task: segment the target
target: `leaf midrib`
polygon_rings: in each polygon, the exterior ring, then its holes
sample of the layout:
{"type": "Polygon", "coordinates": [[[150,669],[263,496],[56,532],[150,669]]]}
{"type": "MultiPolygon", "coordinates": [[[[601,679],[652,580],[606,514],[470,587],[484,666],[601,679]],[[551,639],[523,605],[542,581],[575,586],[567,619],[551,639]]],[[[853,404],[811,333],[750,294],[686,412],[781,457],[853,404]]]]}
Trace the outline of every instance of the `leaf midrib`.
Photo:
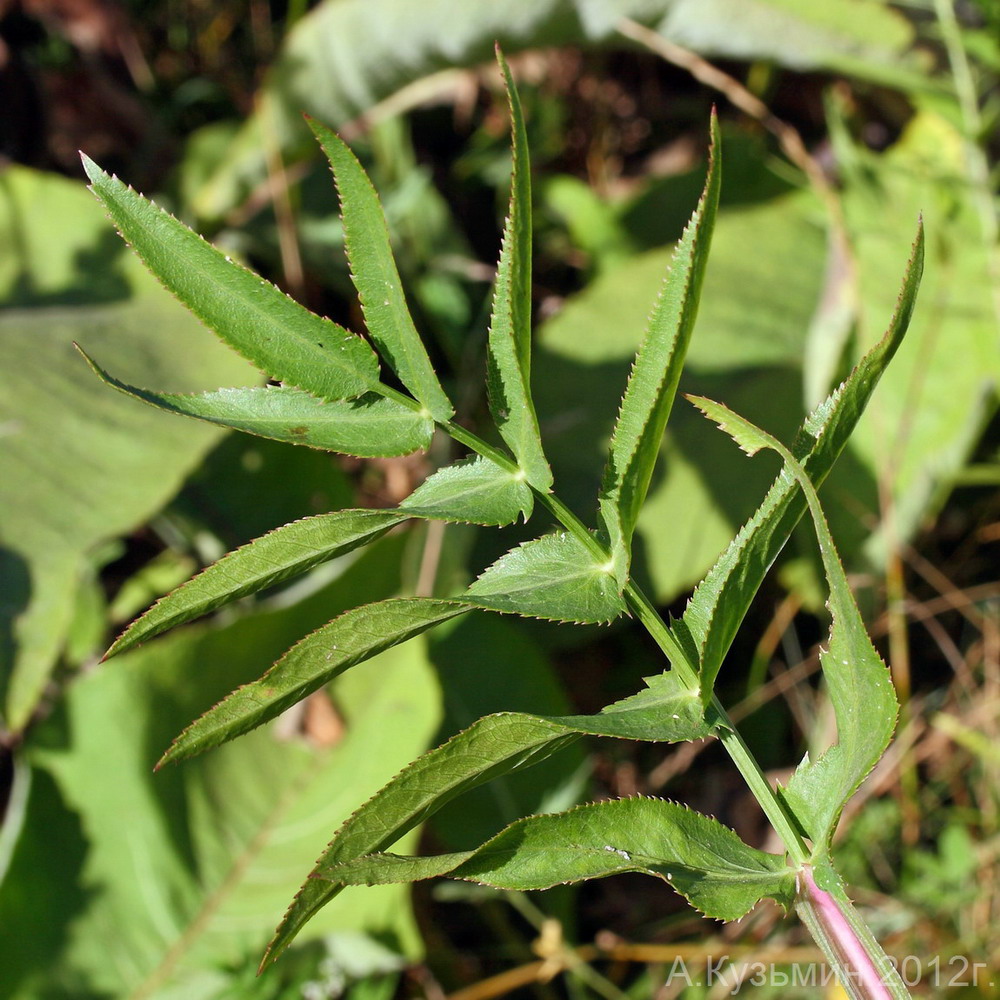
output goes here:
{"type": "MultiPolygon", "coordinates": [[[[746,867],[725,859],[726,869],[715,870],[703,869],[668,859],[652,857],[639,852],[631,851],[626,847],[621,849],[629,853],[629,860],[624,867],[611,869],[608,874],[629,870],[627,866],[637,863],[637,867],[653,870],[670,866],[680,872],[684,872],[699,876],[706,876],[721,881],[738,883],[770,881],[782,876],[782,872],[746,867]]],[[[555,844],[550,846],[492,850],[484,849],[476,852],[474,857],[462,865],[475,861],[506,858],[512,861],[523,857],[557,854],[570,854],[583,857],[592,855],[603,859],[612,853],[601,847],[567,844],[555,844]]],[[[713,849],[708,851],[716,857],[722,857],[713,849]]],[[[477,875],[460,876],[462,878],[477,878],[477,875]]],[[[482,876],[488,876],[490,872],[483,872],[482,876]]],[[[700,840],[699,846],[706,847],[700,840]]]]}
{"type": "Polygon", "coordinates": [[[269,415],[262,415],[250,413],[244,415],[238,412],[220,415],[229,420],[252,426],[261,426],[285,423],[291,420],[300,418],[309,421],[309,429],[331,426],[340,427],[346,423],[355,424],[389,423],[404,420],[420,423],[422,419],[418,413],[407,409],[394,409],[379,407],[360,407],[355,410],[346,409],[338,413],[322,413],[322,401],[317,400],[321,405],[317,407],[315,413],[308,410],[269,415]]]}

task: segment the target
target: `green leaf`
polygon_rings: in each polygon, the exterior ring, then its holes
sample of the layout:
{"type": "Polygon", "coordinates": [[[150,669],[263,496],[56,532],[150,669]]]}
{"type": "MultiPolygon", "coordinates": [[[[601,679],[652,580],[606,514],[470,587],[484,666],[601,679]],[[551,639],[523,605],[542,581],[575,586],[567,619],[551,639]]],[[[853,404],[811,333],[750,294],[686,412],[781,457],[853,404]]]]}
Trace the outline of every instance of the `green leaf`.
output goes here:
{"type": "Polygon", "coordinates": [[[94,192],[101,200],[120,232],[160,281],[228,345],[269,375],[329,400],[355,397],[377,386],[379,375],[377,359],[366,341],[327,319],[315,315],[251,271],[229,259],[194,232],[102,170],[85,155],[82,160],[94,192]]]}
{"type": "Polygon", "coordinates": [[[798,766],[784,795],[803,828],[818,849],[827,850],[842,808],[883,754],[891,739],[899,709],[889,672],[871,643],[834,544],[814,486],[804,468],[780,442],[722,405],[706,399],[692,397],[693,402],[752,455],[762,448],[771,448],[780,454],[790,475],[794,476],[809,505],[830,590],[828,605],[833,619],[828,648],[821,651],[820,662],[837,721],[838,742],[814,761],[805,761],[798,766]]]}
{"type": "MultiPolygon", "coordinates": [[[[399,598],[353,608],[296,643],[260,678],[239,688],[193,722],[172,744],[157,766],[194,755],[242,735],[272,719],[349,668],[367,660],[378,653],[406,641],[436,625],[474,609],[498,610],[486,602],[452,599],[399,598]]],[[[588,733],[636,739],[675,739],[678,732],[709,733],[712,724],[706,723],[696,692],[681,688],[670,673],[651,679],[649,689],[612,706],[598,716],[556,717],[557,725],[588,733]]],[[[219,562],[222,569],[211,573],[211,579],[225,586],[222,578],[230,574],[229,560],[253,548],[252,544],[219,562]]],[[[175,623],[157,612],[158,604],[151,613],[157,633],[175,623]]],[[[118,643],[130,639],[129,646],[154,633],[149,629],[134,640],[127,632],[118,643]]],[[[179,591],[178,606],[183,609],[185,595],[179,591]]],[[[217,569],[211,566],[202,577],[217,569]]],[[[134,627],[142,629],[143,618],[134,627]]],[[[196,586],[201,576],[188,586],[196,586]]]]}
{"type": "Polygon", "coordinates": [[[456,462],[437,471],[401,503],[400,509],[414,516],[497,526],[512,524],[522,513],[526,522],[533,509],[533,494],[522,474],[505,469],[489,459],[478,456],[456,462]]]}
{"type": "Polygon", "coordinates": [[[159,601],[129,627],[105,653],[106,658],[122,653],[176,626],[191,621],[232,601],[269,587],[302,573],[323,562],[347,553],[378,538],[404,519],[393,511],[356,509],[339,511],[307,518],[284,525],[226,555],[159,601]]]}
{"type": "Polygon", "coordinates": [[[677,804],[659,799],[629,798],[580,806],[567,812],[529,817],[517,821],[475,850],[437,857],[413,858],[376,854],[339,864],[320,863],[315,876],[341,885],[380,884],[447,875],[502,889],[529,891],[627,872],[639,872],[663,878],[705,915],[730,921],[743,917],[758,901],[768,895],[788,907],[795,893],[794,873],[780,855],[767,854],[748,846],[731,830],[715,820],[677,804]]]}
{"type": "Polygon", "coordinates": [[[0,715],[7,732],[17,734],[33,718],[67,634],[80,581],[93,571],[93,556],[110,540],[133,531],[163,507],[221,437],[221,428],[187,424],[135,405],[97,382],[73,350],[71,341],[83,338],[103,351],[114,351],[122,369],[135,379],[158,378],[171,387],[187,384],[199,388],[254,378],[252,368],[204,332],[199,322],[156,282],[113,233],[100,207],[81,183],[10,164],[3,172],[0,206],[0,368],[5,374],[0,400],[0,676],[0,715]]]}
{"type": "Polygon", "coordinates": [[[310,118],[309,123],[331,165],[340,197],[346,250],[369,334],[377,345],[382,356],[404,384],[436,420],[446,423],[454,413],[454,408],[441,386],[409,312],[392,252],[385,217],[374,187],[353,153],[334,132],[310,118]]]}
{"type": "MultiPolygon", "coordinates": [[[[390,847],[397,839],[457,796],[492,779],[537,764],[575,742],[582,734],[673,742],[702,738],[710,734],[713,723],[704,717],[697,693],[680,691],[668,674],[651,680],[651,689],[612,705],[597,715],[541,717],[522,713],[501,713],[484,717],[408,766],[354,813],[336,834],[318,863],[329,867],[390,847]]],[[[309,877],[298,892],[269,946],[265,962],[276,959],[309,920],[343,888],[309,877]]]]}
{"type": "Polygon", "coordinates": [[[697,313],[718,204],[721,179],[718,120],[713,110],[708,174],[701,199],[676,248],[669,270],[634,363],[622,402],[603,476],[599,500],[599,539],[610,547],[619,588],[625,587],[629,572],[632,537],[648,488],[676,391],[697,313]]]}
{"type": "Polygon", "coordinates": [[[174,742],[156,766],[186,758],[228,741],[272,719],[349,668],[413,637],[439,623],[471,610],[472,605],[459,601],[424,599],[391,599],[351,609],[296,643],[260,678],[237,689],[190,725],[174,742]]]}
{"type": "Polygon", "coordinates": [[[607,623],[625,612],[625,605],[619,591],[610,565],[602,564],[581,540],[565,532],[543,536],[514,548],[491,565],[472,585],[465,596],[483,608],[552,620],[594,623],[607,623]]]}
{"type": "Polygon", "coordinates": [[[511,449],[529,483],[543,493],[552,486],[552,475],[544,454],[530,388],[531,314],[531,199],[530,166],[526,133],[519,99],[508,67],[498,47],[497,56],[505,81],[511,113],[513,166],[509,212],[504,229],[500,259],[497,270],[488,342],[487,379],[490,410],[502,437],[511,449]]]}
{"type": "MultiPolygon", "coordinates": [[[[333,865],[390,847],[399,838],[464,791],[510,771],[543,760],[578,739],[578,734],[552,721],[528,715],[507,713],[482,718],[441,746],[416,759],[350,816],[325,850],[318,864],[333,865]]],[[[277,959],[308,922],[340,893],[342,887],[319,880],[310,875],[296,894],[267,949],[262,966],[277,959]]]]}
{"type": "Polygon", "coordinates": [[[287,386],[225,388],[201,394],[181,394],[161,393],[127,384],[111,376],[81,350],[94,372],[107,383],[125,394],[158,408],[271,439],[359,457],[384,457],[404,455],[429,447],[434,425],[430,418],[394,400],[371,393],[350,400],[320,399],[303,390],[287,386]]]}
{"type": "MultiPolygon", "coordinates": [[[[764,448],[770,448],[785,456],[786,450],[774,437],[724,405],[708,398],[694,395],[687,395],[688,400],[717,425],[722,430],[729,435],[744,452],[751,457],[764,448]]],[[[794,459],[788,459],[789,471],[794,477],[794,459]]],[[[805,494],[808,501],[812,486],[810,482],[805,494]]]]}
{"type": "MultiPolygon", "coordinates": [[[[718,671],[740,624],[765,575],[807,506],[800,488],[792,474],[782,471],[758,508],[695,591],[681,620],[672,626],[682,644],[693,645],[699,654],[703,697],[707,703],[711,700],[718,671]]],[[[902,341],[912,315],[923,266],[924,241],[922,224],[918,231],[895,312],[883,339],[863,358],[840,387],[806,419],[790,451],[816,485],[822,483],[847,442],[881,376],[902,341]]]]}
{"type": "MultiPolygon", "coordinates": [[[[679,680],[676,673],[671,670],[644,679],[647,687],[639,692],[606,706],[597,716],[590,717],[588,732],[598,735],[662,742],[678,742],[678,733],[698,733],[682,737],[687,740],[702,738],[713,730],[717,721],[712,711],[705,713],[698,690],[685,687],[679,680]]],[[[586,716],[563,721],[581,726],[586,716]]]]}
{"type": "Polygon", "coordinates": [[[532,196],[530,154],[523,112],[518,92],[503,52],[498,43],[495,49],[507,96],[511,123],[512,164],[510,201],[504,236],[509,245],[509,255],[506,261],[511,331],[517,361],[526,385],[530,383],[531,359],[532,263],[532,196]]]}

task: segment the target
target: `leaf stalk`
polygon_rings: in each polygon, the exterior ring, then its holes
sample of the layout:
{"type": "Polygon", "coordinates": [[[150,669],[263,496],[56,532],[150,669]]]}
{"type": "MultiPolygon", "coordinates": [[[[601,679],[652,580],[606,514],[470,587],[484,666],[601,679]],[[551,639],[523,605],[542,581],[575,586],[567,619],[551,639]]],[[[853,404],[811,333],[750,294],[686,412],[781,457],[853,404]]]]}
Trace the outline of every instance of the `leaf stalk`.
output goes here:
{"type": "Polygon", "coordinates": [[[821,875],[826,888],[821,888],[817,883],[812,865],[803,865],[797,873],[796,911],[832,965],[851,1000],[909,1000],[910,995],[898,973],[851,902],[839,880],[829,865],[814,870],[821,875]]]}
{"type": "MultiPolygon", "coordinates": [[[[809,862],[811,853],[800,832],[718,698],[713,696],[709,709],[716,732],[723,746],[780,838],[794,867],[799,868],[809,862]]],[[[661,649],[682,681],[696,691],[699,685],[698,670],[645,593],[630,579],[624,591],[629,608],[661,649]]],[[[574,512],[554,494],[542,492],[532,487],[538,501],[570,532],[592,551],[596,558],[604,562],[610,555],[574,512]]],[[[450,420],[440,425],[452,438],[484,457],[511,471],[516,471],[518,466],[509,456],[485,442],[473,432],[450,420]]],[[[409,398],[386,387],[400,401],[409,398]]]]}

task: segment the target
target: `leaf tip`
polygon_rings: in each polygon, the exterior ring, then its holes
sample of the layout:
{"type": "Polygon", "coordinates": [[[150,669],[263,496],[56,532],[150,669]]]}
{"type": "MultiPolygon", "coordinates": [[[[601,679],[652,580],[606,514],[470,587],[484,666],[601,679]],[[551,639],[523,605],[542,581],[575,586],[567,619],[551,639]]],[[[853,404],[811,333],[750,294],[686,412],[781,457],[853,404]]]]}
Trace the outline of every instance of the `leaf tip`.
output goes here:
{"type": "Polygon", "coordinates": [[[111,378],[83,348],[78,342],[73,341],[72,346],[80,355],[90,368],[93,373],[106,383],[112,383],[111,378]]]}
{"type": "Polygon", "coordinates": [[[917,223],[917,228],[913,243],[913,248],[911,256],[916,258],[918,255],[922,263],[924,249],[925,235],[925,227],[923,211],[922,210],[918,212],[917,223]]]}
{"type": "Polygon", "coordinates": [[[750,456],[756,455],[767,443],[766,436],[756,427],[725,405],[705,397],[685,393],[685,398],[733,439],[740,449],[750,456]]]}
{"type": "Polygon", "coordinates": [[[92,159],[84,152],[80,149],[79,153],[84,171],[91,182],[94,183],[103,175],[103,172],[96,162],[92,159]]]}
{"type": "Polygon", "coordinates": [[[721,427],[728,409],[722,404],[708,398],[695,394],[685,392],[684,397],[689,402],[704,415],[721,427]]]}
{"type": "Polygon", "coordinates": [[[185,748],[182,743],[183,737],[187,731],[186,730],[173,740],[170,745],[162,754],[154,766],[154,773],[157,772],[167,764],[174,764],[193,755],[191,751],[185,748]]]}
{"type": "Polygon", "coordinates": [[[718,168],[721,145],[721,131],[719,118],[716,105],[713,104],[710,112],[709,131],[709,174],[718,168]]]}
{"type": "Polygon", "coordinates": [[[133,627],[130,625],[121,632],[104,653],[100,661],[102,663],[116,656],[133,648],[139,644],[132,637],[133,627]]]}
{"type": "Polygon", "coordinates": [[[322,144],[332,139],[339,143],[342,142],[336,132],[314,117],[306,112],[303,112],[303,118],[317,140],[322,144]]]}

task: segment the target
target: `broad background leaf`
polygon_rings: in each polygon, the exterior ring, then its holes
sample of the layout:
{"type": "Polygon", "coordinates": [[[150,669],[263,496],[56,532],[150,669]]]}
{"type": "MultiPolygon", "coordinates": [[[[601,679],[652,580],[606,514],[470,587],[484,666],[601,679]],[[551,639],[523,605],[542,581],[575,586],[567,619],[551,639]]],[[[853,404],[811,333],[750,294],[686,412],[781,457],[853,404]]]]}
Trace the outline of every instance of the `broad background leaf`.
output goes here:
{"type": "MultiPolygon", "coordinates": [[[[0,937],[3,995],[11,1000],[36,1000],[37,996],[130,996],[145,990],[158,998],[207,1000],[227,989],[251,996],[250,987],[240,988],[285,906],[289,889],[314,862],[333,828],[355,808],[358,798],[378,787],[426,745],[439,721],[438,689],[420,641],[390,652],[370,672],[339,682],[333,696],[347,731],[335,749],[313,750],[298,737],[279,739],[267,728],[212,754],[153,776],[150,767],[173,730],[232,686],[259,672],[294,638],[355,597],[375,599],[398,588],[398,545],[390,538],[366,553],[356,569],[304,603],[277,613],[258,614],[223,629],[190,628],[96,670],[72,686],[57,714],[33,732],[25,755],[34,772],[27,816],[7,879],[0,888],[0,920],[21,932],[0,937]]],[[[413,958],[419,941],[402,892],[379,892],[328,907],[310,929],[310,936],[369,930],[413,958]]]]}
{"type": "Polygon", "coordinates": [[[3,174],[4,196],[0,201],[0,232],[6,251],[0,258],[0,350],[6,382],[0,402],[0,448],[3,464],[0,495],[4,516],[0,531],[0,646],[7,726],[17,732],[31,715],[63,642],[88,551],[144,522],[168,500],[221,434],[216,428],[194,425],[128,402],[97,381],[70,344],[77,339],[117,359],[121,372],[136,380],[155,379],[171,388],[202,387],[255,378],[253,370],[205,332],[201,325],[155,282],[114,233],[94,199],[81,184],[11,166],[3,174]]]}
{"type": "MultiPolygon", "coordinates": [[[[871,410],[852,440],[852,447],[866,467],[891,484],[895,540],[881,523],[872,535],[869,518],[857,517],[866,525],[853,536],[871,561],[880,564],[896,541],[912,538],[927,517],[936,513],[978,441],[983,427],[996,411],[1000,373],[999,328],[991,294],[991,280],[978,222],[967,188],[963,140],[955,128],[938,114],[925,111],[912,118],[897,143],[880,156],[857,148],[843,153],[854,165],[845,193],[845,207],[858,259],[862,310],[858,350],[868,348],[877,338],[894,296],[893,264],[905,254],[905,239],[921,212],[928,232],[926,277],[910,333],[889,369],[871,410]]],[[[863,504],[869,514],[879,511],[879,497],[874,490],[861,495],[848,484],[833,481],[825,503],[863,504]]]]}
{"type": "Polygon", "coordinates": [[[509,54],[540,45],[620,45],[614,26],[622,15],[637,18],[678,43],[710,57],[766,60],[801,70],[825,68],[882,81],[927,86],[919,61],[906,54],[913,32],[904,19],[877,0],[829,0],[820,7],[808,0],[711,0],[511,0],[497,7],[480,4],[456,5],[450,0],[431,0],[416,7],[407,0],[326,0],[296,23],[264,85],[258,112],[228,146],[228,158],[199,189],[194,202],[199,216],[216,219],[240,202],[265,174],[262,133],[266,128],[287,158],[313,153],[300,113],[304,110],[335,127],[353,120],[405,86],[452,67],[466,67],[491,61],[495,41],[509,54]]]}

